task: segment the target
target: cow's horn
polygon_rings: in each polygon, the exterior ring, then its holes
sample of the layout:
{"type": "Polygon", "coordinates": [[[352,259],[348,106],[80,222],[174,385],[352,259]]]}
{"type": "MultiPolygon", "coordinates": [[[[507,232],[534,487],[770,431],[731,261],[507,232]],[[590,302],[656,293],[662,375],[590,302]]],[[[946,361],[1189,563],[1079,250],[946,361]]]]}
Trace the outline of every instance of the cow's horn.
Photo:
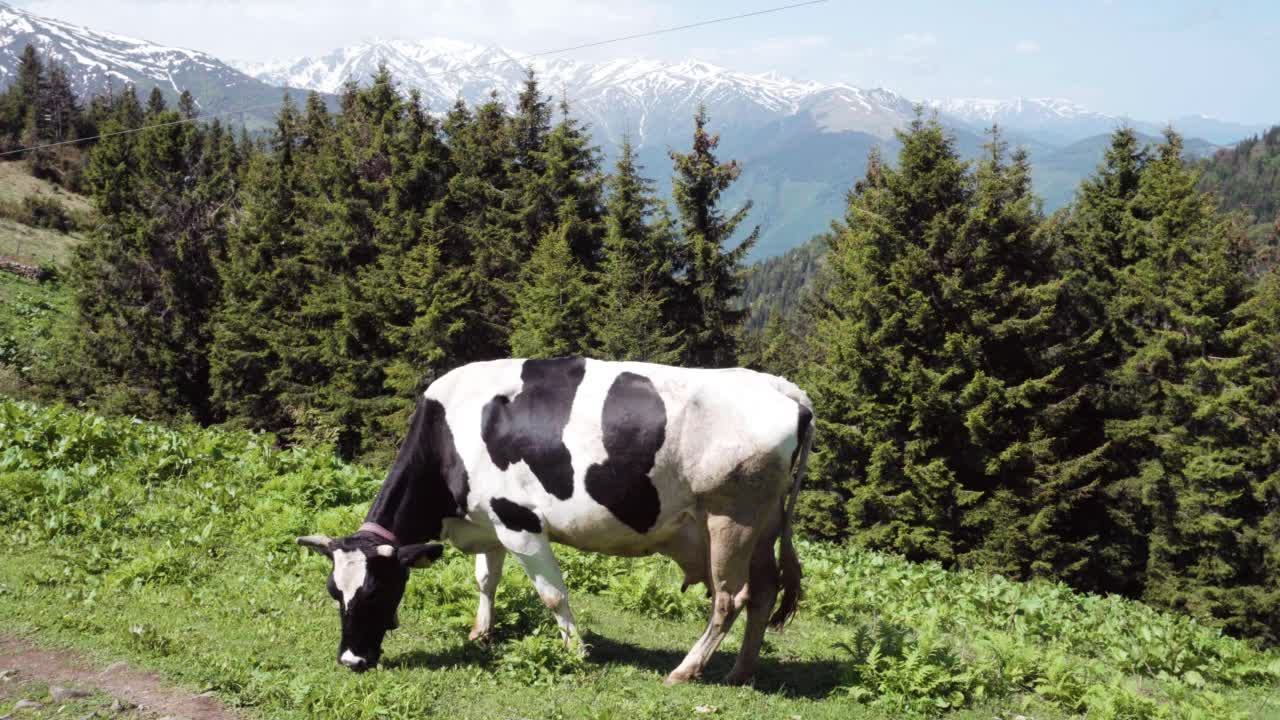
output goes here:
{"type": "Polygon", "coordinates": [[[327,555],[329,554],[329,549],[332,539],[325,535],[310,535],[297,538],[297,544],[310,549],[316,552],[327,555]]]}

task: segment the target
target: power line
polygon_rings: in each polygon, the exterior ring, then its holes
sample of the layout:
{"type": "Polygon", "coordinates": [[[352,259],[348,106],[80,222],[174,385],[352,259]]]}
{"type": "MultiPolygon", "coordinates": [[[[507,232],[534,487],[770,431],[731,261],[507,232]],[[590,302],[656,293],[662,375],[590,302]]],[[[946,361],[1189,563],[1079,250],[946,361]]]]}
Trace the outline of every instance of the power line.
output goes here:
{"type": "MultiPolygon", "coordinates": [[[[467,70],[484,68],[510,63],[521,63],[532,59],[597,47],[727,22],[765,15],[824,3],[828,0],[807,0],[800,2],[675,26],[524,55],[520,57],[467,65],[422,76],[433,77],[451,74],[467,70]]],[[[197,122],[202,120],[279,107],[281,102],[213,113],[203,117],[187,118],[163,123],[41,145],[20,148],[0,153],[0,157],[123,135],[170,126],[197,122]]]]}
{"type": "MultiPolygon", "coordinates": [[[[134,128],[69,140],[17,149],[0,153],[0,157],[61,146],[70,144],[74,144],[134,133],[159,128],[196,122],[205,118],[194,117],[165,122],[138,128],[134,128]]],[[[249,107],[237,110],[214,113],[207,117],[211,118],[239,114],[252,111],[279,107],[281,103],[277,102],[269,104],[249,107]]]]}
{"type": "Polygon", "coordinates": [[[489,67],[514,62],[521,62],[536,58],[608,45],[614,43],[638,39],[731,21],[780,12],[797,8],[825,3],[828,0],[806,0],[806,1],[729,16],[720,17],[678,26],[675,26],[557,49],[528,54],[517,58],[508,58],[429,74],[422,77],[433,77],[450,74],[459,70],[489,67]]]}

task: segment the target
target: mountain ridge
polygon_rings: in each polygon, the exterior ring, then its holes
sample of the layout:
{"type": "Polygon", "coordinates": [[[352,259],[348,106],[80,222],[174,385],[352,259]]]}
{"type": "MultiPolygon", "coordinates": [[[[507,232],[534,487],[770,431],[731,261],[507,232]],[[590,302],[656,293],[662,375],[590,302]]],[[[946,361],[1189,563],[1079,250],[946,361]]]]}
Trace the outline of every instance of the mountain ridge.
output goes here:
{"type": "MultiPolygon", "coordinates": [[[[421,41],[375,40],[334,50],[324,55],[263,63],[227,62],[208,54],[99,31],[17,9],[0,1],[0,86],[12,76],[24,44],[33,43],[68,69],[81,95],[130,82],[145,92],[156,86],[173,98],[183,89],[192,90],[205,117],[252,108],[243,121],[250,128],[268,127],[286,89],[321,92],[331,101],[346,80],[364,81],[385,63],[403,90],[418,90],[429,111],[444,112],[459,98],[480,103],[494,93],[504,102],[514,102],[532,66],[544,91],[568,98],[573,114],[590,126],[607,162],[614,157],[624,135],[630,135],[639,157],[664,193],[669,189],[669,149],[687,145],[696,108],[704,103],[721,138],[721,155],[741,161],[742,177],[724,198],[730,207],[754,200],[751,224],[762,223],[762,234],[752,259],[778,254],[823,231],[842,211],[845,191],[864,171],[868,150],[877,146],[892,156],[898,131],[914,118],[918,107],[936,113],[953,134],[964,157],[976,157],[990,123],[999,122],[1010,142],[1030,149],[1038,188],[1050,208],[1066,203],[1077,182],[1097,160],[1064,149],[1127,123],[1148,134],[1158,134],[1160,125],[1106,115],[1061,98],[913,100],[886,88],[860,88],[850,83],[795,80],[778,73],[745,73],[696,59],[668,62],[636,57],[586,63],[548,53],[532,56],[512,50],[442,38],[421,41]]],[[[1194,119],[1206,135],[1250,134],[1251,127],[1207,118],[1194,119]]]]}
{"type": "Polygon", "coordinates": [[[203,114],[244,114],[244,124],[252,128],[269,125],[282,96],[282,90],[246,74],[210,54],[97,30],[22,10],[0,0],[0,87],[11,82],[24,47],[33,44],[47,57],[67,67],[74,91],[82,97],[131,84],[144,94],[157,86],[172,102],[185,90],[191,90],[203,114]]]}

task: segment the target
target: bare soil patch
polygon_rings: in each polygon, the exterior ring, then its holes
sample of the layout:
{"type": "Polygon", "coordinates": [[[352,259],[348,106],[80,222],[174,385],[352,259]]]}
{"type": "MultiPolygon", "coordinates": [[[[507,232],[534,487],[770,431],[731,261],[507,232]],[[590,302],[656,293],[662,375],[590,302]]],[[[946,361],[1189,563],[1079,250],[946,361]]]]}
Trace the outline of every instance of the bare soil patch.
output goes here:
{"type": "MultiPolygon", "coordinates": [[[[132,709],[148,717],[183,718],[187,720],[240,720],[241,716],[222,705],[216,698],[192,693],[172,685],[155,674],[136,669],[124,662],[116,662],[104,668],[95,666],[85,656],[70,650],[40,648],[23,639],[0,634],[0,675],[6,684],[22,684],[39,683],[48,686],[103,693],[119,700],[117,707],[132,709]]],[[[0,686],[0,695],[7,694],[0,686]]]]}

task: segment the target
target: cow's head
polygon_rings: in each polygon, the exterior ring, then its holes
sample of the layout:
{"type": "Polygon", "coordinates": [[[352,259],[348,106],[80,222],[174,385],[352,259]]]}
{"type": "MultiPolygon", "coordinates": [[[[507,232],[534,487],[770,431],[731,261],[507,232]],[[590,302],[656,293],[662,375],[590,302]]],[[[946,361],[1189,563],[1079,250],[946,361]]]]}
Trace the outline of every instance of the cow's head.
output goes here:
{"type": "Polygon", "coordinates": [[[411,568],[428,566],[442,555],[443,547],[436,543],[413,544],[397,547],[366,533],[335,539],[320,535],[300,537],[296,542],[331,559],[332,567],[327,584],[328,591],[337,603],[341,625],[341,638],[337,654],[340,663],[357,672],[374,667],[379,661],[383,641],[387,632],[397,627],[397,609],[403,595],[411,568]]]}

